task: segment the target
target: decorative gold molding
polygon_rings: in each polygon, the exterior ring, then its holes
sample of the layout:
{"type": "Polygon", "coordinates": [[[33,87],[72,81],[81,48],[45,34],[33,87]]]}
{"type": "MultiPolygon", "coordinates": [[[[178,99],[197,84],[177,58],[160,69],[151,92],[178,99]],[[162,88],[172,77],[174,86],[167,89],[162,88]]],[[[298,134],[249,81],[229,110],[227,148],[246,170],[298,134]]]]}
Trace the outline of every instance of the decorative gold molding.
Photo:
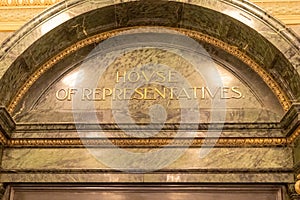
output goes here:
{"type": "Polygon", "coordinates": [[[296,181],[295,186],[295,190],[297,194],[300,194],[300,179],[299,181],[300,177],[300,173],[297,177],[298,181],[296,181]]]}
{"type": "Polygon", "coordinates": [[[287,139],[287,143],[290,144],[291,144],[297,139],[300,134],[300,125],[287,139]]]}
{"type": "MultiPolygon", "coordinates": [[[[198,32],[180,28],[167,28],[173,30],[174,30],[193,38],[199,41],[202,41],[213,45],[226,51],[239,59],[253,69],[265,82],[270,88],[276,96],[281,104],[284,110],[286,111],[290,108],[291,104],[285,93],[278,84],[267,72],[248,56],[244,53],[240,51],[237,47],[229,45],[222,41],[207,35],[198,32]]],[[[32,85],[36,82],[38,78],[58,62],[65,57],[78,50],[90,44],[97,43],[114,36],[126,30],[140,28],[142,27],[129,27],[127,28],[117,29],[112,31],[101,33],[78,42],[61,52],[48,61],[43,65],[34,73],[29,78],[26,82],[21,88],[11,102],[8,107],[8,112],[12,114],[17,105],[32,85]]]]}
{"type": "MultiPolygon", "coordinates": [[[[191,139],[181,138],[176,139],[172,138],[128,138],[94,139],[67,138],[39,139],[34,138],[30,139],[26,138],[13,138],[7,139],[1,131],[0,134],[0,140],[1,144],[10,147],[77,147],[94,146],[103,147],[108,147],[113,145],[125,148],[128,147],[132,148],[133,147],[142,148],[140,147],[155,148],[159,148],[163,146],[169,145],[173,147],[179,147],[188,146],[193,148],[200,147],[203,145],[207,146],[226,147],[260,147],[285,146],[290,145],[297,139],[300,134],[300,125],[293,134],[287,138],[282,137],[266,138],[258,138],[254,137],[244,138],[195,138],[191,139]]],[[[300,190],[300,181],[299,183],[299,192],[300,190]]]]}
{"type": "Polygon", "coordinates": [[[0,131],[0,144],[3,145],[7,145],[8,144],[8,140],[4,134],[4,133],[0,131]]]}
{"type": "MultiPolygon", "coordinates": [[[[263,8],[271,13],[300,13],[300,7],[299,9],[300,0],[249,0],[253,3],[263,8]]],[[[21,7],[24,6],[50,6],[63,0],[0,0],[0,6],[6,7],[11,6],[21,7]]]]}
{"type": "MultiPolygon", "coordinates": [[[[82,147],[89,146],[108,147],[113,145],[125,148],[128,147],[136,147],[159,148],[163,146],[169,145],[173,147],[179,147],[188,146],[193,148],[197,147],[201,147],[203,145],[207,146],[226,147],[259,147],[282,146],[291,145],[300,134],[300,125],[297,130],[288,138],[281,137],[273,138],[254,138],[256,137],[248,138],[203,138],[185,139],[163,138],[123,138],[101,139],[82,139],[78,138],[72,139],[68,138],[64,139],[19,139],[13,138],[9,140],[5,138],[2,139],[2,134],[0,134],[1,138],[2,144],[3,144],[9,147],[72,147],[82,147]]],[[[300,186],[299,189],[300,192],[300,186]]]]}
{"type": "Polygon", "coordinates": [[[228,138],[216,139],[206,138],[184,139],[178,139],[174,140],[173,138],[149,138],[141,139],[124,138],[120,139],[93,139],[89,140],[81,139],[11,139],[8,143],[8,147],[43,147],[47,146],[51,147],[60,146],[75,146],[79,147],[90,146],[106,146],[131,147],[137,147],[158,148],[164,146],[169,145],[173,147],[182,147],[186,146],[193,147],[200,147],[204,144],[206,146],[215,145],[216,147],[237,146],[245,147],[258,146],[282,146],[287,144],[285,138],[228,138]]]}

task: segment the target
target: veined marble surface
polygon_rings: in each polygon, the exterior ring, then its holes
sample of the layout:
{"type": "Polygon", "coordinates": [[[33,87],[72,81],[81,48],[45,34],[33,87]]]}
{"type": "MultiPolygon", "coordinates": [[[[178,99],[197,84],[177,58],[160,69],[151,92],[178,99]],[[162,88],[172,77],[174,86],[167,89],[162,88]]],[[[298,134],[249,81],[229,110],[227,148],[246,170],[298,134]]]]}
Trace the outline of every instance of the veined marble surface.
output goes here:
{"type": "MultiPolygon", "coordinates": [[[[125,182],[182,182],[199,182],[203,183],[216,182],[230,183],[273,182],[289,182],[293,181],[293,176],[291,167],[293,162],[291,148],[228,148],[215,148],[203,159],[199,158],[199,149],[189,149],[176,161],[158,171],[141,173],[137,170],[133,168],[114,169],[105,165],[90,154],[89,150],[85,149],[67,149],[62,148],[58,149],[5,149],[3,156],[1,182],[30,182],[34,181],[41,182],[125,182]]],[[[137,162],[141,163],[135,160],[124,160],[124,162],[137,162]]],[[[133,149],[128,149],[128,151],[136,151],[133,149]]]]}
{"type": "MultiPolygon", "coordinates": [[[[290,169],[293,164],[292,148],[281,148],[213,148],[204,158],[200,158],[200,149],[196,148],[191,148],[186,150],[183,155],[168,166],[162,169],[169,170],[203,170],[239,170],[243,171],[262,170],[275,170],[290,169]]],[[[111,168],[103,164],[94,156],[93,151],[106,152],[109,159],[110,153],[114,153],[114,151],[91,148],[56,148],[41,149],[31,148],[17,148],[15,149],[5,149],[3,153],[2,162],[2,170],[8,170],[19,171],[26,170],[49,170],[88,169],[107,170],[111,168]]],[[[155,149],[123,149],[124,153],[129,152],[137,152],[159,151],[155,149]]],[[[133,166],[135,166],[134,162],[140,162],[133,157],[132,160],[123,161],[126,162],[133,162],[133,166]]],[[[113,157],[110,159],[121,159],[119,158],[113,157]]],[[[127,170],[134,170],[135,168],[129,169],[127,170]]],[[[178,150],[174,149],[174,153],[178,150]]],[[[124,167],[120,166],[120,170],[124,167]]]]}

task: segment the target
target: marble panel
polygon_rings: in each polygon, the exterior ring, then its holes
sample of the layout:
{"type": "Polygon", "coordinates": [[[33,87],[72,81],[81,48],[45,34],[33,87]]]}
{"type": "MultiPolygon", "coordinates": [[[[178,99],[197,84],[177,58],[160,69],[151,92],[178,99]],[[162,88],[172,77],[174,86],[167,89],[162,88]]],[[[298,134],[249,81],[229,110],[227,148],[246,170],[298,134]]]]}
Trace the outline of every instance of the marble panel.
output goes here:
{"type": "Polygon", "coordinates": [[[121,4],[116,4],[116,21],[119,27],[140,26],[145,26],[145,25],[149,26],[154,25],[158,26],[175,27],[179,27],[179,22],[181,18],[183,8],[183,4],[181,3],[170,1],[136,1],[132,2],[129,2],[121,4]]]}
{"type": "Polygon", "coordinates": [[[70,183],[143,183],[144,179],[143,174],[128,174],[112,173],[114,174],[108,173],[91,173],[93,174],[87,173],[57,173],[30,173],[12,174],[2,173],[0,179],[1,183],[8,183],[12,182],[17,183],[70,183]]]}
{"type": "Polygon", "coordinates": [[[297,139],[294,144],[293,150],[293,154],[294,164],[295,173],[298,174],[300,173],[300,140],[298,139],[297,139]]]}
{"type": "Polygon", "coordinates": [[[185,173],[177,174],[145,174],[144,178],[144,182],[163,183],[187,183],[191,182],[196,183],[215,183],[219,182],[226,183],[286,183],[293,182],[293,175],[290,173],[234,173],[226,172],[228,173],[223,173],[213,174],[215,173],[203,174],[198,173],[196,174],[185,173]]]}
{"type": "MultiPolygon", "coordinates": [[[[45,170],[82,169],[95,169],[100,170],[112,168],[101,163],[102,157],[97,157],[99,152],[105,153],[105,163],[117,166],[116,170],[124,169],[125,170],[135,170],[135,166],[139,166],[141,163],[140,157],[131,157],[132,153],[147,155],[147,152],[160,151],[159,149],[125,149],[117,150],[89,148],[51,148],[45,149],[27,148],[5,149],[3,153],[2,164],[2,169],[16,171],[21,170],[36,170],[41,169],[45,170]],[[125,154],[117,158],[115,154],[122,152],[125,154]],[[110,159],[122,159],[116,161],[110,159]]],[[[149,157],[150,161],[152,159],[158,162],[170,159],[170,163],[167,167],[162,163],[152,163],[156,166],[164,166],[163,170],[206,170],[211,171],[218,170],[224,171],[237,170],[248,171],[255,170],[253,171],[283,170],[290,169],[293,164],[292,148],[219,148],[207,149],[209,153],[205,157],[201,158],[199,154],[205,150],[204,148],[175,149],[167,150],[166,155],[159,157],[149,157]]]]}
{"type": "Polygon", "coordinates": [[[293,182],[293,174],[285,173],[223,173],[225,174],[217,173],[211,173],[209,174],[205,173],[201,174],[189,173],[173,173],[161,174],[157,173],[141,174],[128,174],[110,173],[100,174],[98,173],[94,174],[86,173],[80,174],[72,173],[66,174],[44,173],[24,173],[20,174],[2,173],[0,180],[3,183],[12,183],[10,182],[19,183],[70,183],[114,183],[158,183],[162,184],[167,183],[171,184],[188,183],[212,183],[221,182],[226,184],[231,183],[235,184],[238,183],[268,183],[272,184],[277,183],[288,183],[293,182]]]}
{"type": "Polygon", "coordinates": [[[271,16],[263,10],[255,6],[249,2],[241,1],[208,1],[188,0],[188,4],[196,5],[211,9],[227,15],[233,18],[250,27],[258,32],[265,38],[271,42],[278,49],[283,52],[290,48],[290,44],[288,40],[296,46],[299,46],[299,40],[297,35],[292,31],[287,28],[276,19],[271,16]]]}
{"type": "MultiPolygon", "coordinates": [[[[83,91],[94,89],[97,85],[98,89],[104,88],[115,88],[117,84],[116,81],[116,75],[119,71],[124,73],[132,68],[145,72],[153,69],[146,65],[163,65],[175,70],[186,80],[194,87],[199,86],[204,86],[208,87],[207,80],[211,77],[205,77],[198,68],[205,66],[211,66],[204,61],[186,60],[182,53],[180,48],[175,50],[155,49],[146,49],[140,52],[129,49],[127,53],[119,56],[118,52],[113,52],[103,58],[97,55],[97,49],[101,49],[102,45],[98,45],[94,51],[91,45],[71,55],[64,60],[53,67],[33,85],[17,107],[14,114],[14,119],[19,122],[30,122],[34,123],[41,122],[56,123],[67,122],[69,123],[75,121],[74,116],[78,110],[89,112],[97,112],[97,121],[88,120],[91,124],[99,121],[102,123],[113,123],[114,120],[112,114],[118,109],[110,107],[114,100],[109,97],[104,101],[94,101],[96,106],[92,110],[85,107],[88,104],[83,104],[84,100],[80,100],[83,95],[83,91]],[[62,89],[71,88],[76,88],[77,93],[71,101],[58,100],[56,94],[62,89]],[[111,60],[110,64],[101,76],[94,78],[100,83],[91,88],[90,78],[100,73],[106,60],[111,60]],[[76,108],[76,100],[81,101],[82,107],[76,108]],[[81,77],[73,81],[73,77],[81,77]],[[139,65],[143,66],[143,69],[138,68],[139,65]],[[36,97],[29,94],[38,94],[36,97]],[[197,63],[197,65],[191,64],[189,63],[197,63]]],[[[277,122],[281,120],[283,112],[276,97],[257,75],[223,52],[216,50],[210,48],[208,53],[212,57],[210,61],[212,63],[214,70],[218,73],[224,87],[237,87],[241,93],[239,98],[229,98],[226,102],[222,109],[226,110],[226,122],[277,122]],[[220,56],[218,60],[214,60],[214,56],[220,56]]],[[[211,114],[211,101],[206,93],[204,98],[200,99],[199,93],[197,98],[201,111],[201,122],[206,123],[210,122],[211,114]]],[[[159,101],[139,100],[141,101],[130,100],[130,104],[138,106],[138,108],[129,107],[134,112],[130,115],[139,114],[147,115],[147,108],[154,103],[165,104],[167,97],[163,100],[159,101]]],[[[174,111],[180,107],[173,104],[174,100],[167,106],[168,110],[168,116],[174,117],[174,111]]],[[[112,42],[118,42],[119,45],[125,45],[116,39],[112,42]]],[[[154,28],[150,31],[157,31],[159,28],[154,28]]],[[[175,86],[182,87],[181,82],[175,86]]],[[[176,76],[177,81],[183,79],[176,76]]],[[[161,69],[153,67],[156,71],[161,69]]],[[[168,82],[164,82],[163,85],[169,84],[168,82]]],[[[203,59],[200,55],[197,59],[203,59]]],[[[220,98],[218,94],[215,99],[220,98]]],[[[210,89],[215,89],[212,85],[210,89]]],[[[205,46],[206,50],[210,47],[205,46]]],[[[234,93],[230,95],[238,95],[234,93]]]]}

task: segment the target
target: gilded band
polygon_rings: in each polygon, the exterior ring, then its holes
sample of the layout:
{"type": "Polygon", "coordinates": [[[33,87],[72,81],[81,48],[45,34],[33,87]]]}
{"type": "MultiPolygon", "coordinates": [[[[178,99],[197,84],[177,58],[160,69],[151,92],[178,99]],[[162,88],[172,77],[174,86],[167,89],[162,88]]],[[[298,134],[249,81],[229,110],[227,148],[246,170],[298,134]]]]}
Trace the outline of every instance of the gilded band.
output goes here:
{"type": "Polygon", "coordinates": [[[79,139],[81,138],[73,139],[17,139],[15,138],[11,139],[7,139],[4,134],[0,132],[0,140],[1,144],[11,147],[25,146],[32,147],[42,146],[46,147],[65,146],[72,146],[83,147],[83,145],[102,146],[108,146],[112,144],[123,147],[158,147],[171,144],[175,147],[180,147],[186,144],[191,144],[190,147],[200,147],[205,141],[205,145],[215,144],[216,141],[216,147],[231,146],[238,146],[242,147],[245,146],[249,147],[254,146],[280,146],[291,145],[300,134],[300,125],[295,132],[290,136],[286,138],[282,137],[278,138],[217,138],[194,138],[192,142],[189,141],[189,139],[178,139],[174,140],[174,138],[144,138],[140,139],[124,138],[100,139],[79,139]]]}

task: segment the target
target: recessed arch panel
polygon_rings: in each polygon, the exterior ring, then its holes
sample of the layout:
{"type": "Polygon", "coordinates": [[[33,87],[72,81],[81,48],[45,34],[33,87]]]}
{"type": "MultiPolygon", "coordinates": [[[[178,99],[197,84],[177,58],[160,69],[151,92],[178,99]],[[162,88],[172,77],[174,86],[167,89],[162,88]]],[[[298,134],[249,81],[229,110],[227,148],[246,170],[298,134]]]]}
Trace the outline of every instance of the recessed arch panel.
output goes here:
{"type": "Polygon", "coordinates": [[[159,1],[153,2],[147,2],[132,1],[116,3],[117,2],[103,1],[88,2],[82,1],[72,1],[67,4],[61,3],[30,23],[4,44],[2,48],[2,69],[3,83],[10,80],[10,84],[3,84],[2,91],[10,91],[4,94],[2,102],[6,105],[16,104],[16,99],[31,74],[35,73],[42,64],[76,42],[100,32],[127,27],[152,25],[186,29],[202,33],[218,40],[228,45],[229,51],[234,52],[238,50],[250,58],[263,69],[262,76],[278,98],[287,102],[283,106],[285,111],[298,97],[297,86],[298,79],[297,66],[299,41],[288,30],[281,32],[273,37],[267,31],[277,33],[281,25],[266,15],[249,3],[242,2],[231,3],[226,1],[194,2],[159,1]],[[20,74],[18,78],[12,77],[8,74],[20,74]],[[36,52],[35,46],[40,46],[36,52]],[[274,83],[279,90],[274,89],[274,83]],[[169,11],[163,13],[162,9],[169,11]],[[64,26],[56,26],[62,23],[64,26]],[[236,15],[241,16],[233,19],[236,15]],[[14,45],[9,45],[14,41],[14,45]],[[272,83],[268,81],[274,79],[272,83]]]}

